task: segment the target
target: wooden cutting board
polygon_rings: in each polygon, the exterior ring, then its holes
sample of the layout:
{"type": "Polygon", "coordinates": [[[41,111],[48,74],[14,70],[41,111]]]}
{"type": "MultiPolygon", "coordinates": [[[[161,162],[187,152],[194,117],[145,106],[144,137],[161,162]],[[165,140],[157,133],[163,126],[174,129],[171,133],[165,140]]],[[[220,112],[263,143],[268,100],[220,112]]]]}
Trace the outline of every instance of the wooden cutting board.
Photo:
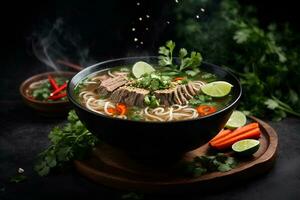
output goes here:
{"type": "Polygon", "coordinates": [[[226,172],[216,172],[208,173],[199,177],[188,177],[184,176],[178,172],[178,163],[185,161],[190,161],[196,156],[204,155],[210,151],[208,144],[204,145],[193,151],[186,153],[181,160],[171,164],[166,165],[154,166],[139,162],[129,157],[121,151],[104,144],[99,145],[88,159],[74,162],[75,166],[79,173],[97,183],[119,189],[146,192],[157,192],[168,193],[194,191],[202,191],[215,190],[246,179],[263,174],[269,170],[273,165],[277,154],[278,138],[274,129],[266,123],[256,118],[252,117],[253,120],[258,122],[262,131],[262,137],[259,139],[261,144],[259,149],[252,157],[239,159],[239,165],[230,171],[226,172]]]}

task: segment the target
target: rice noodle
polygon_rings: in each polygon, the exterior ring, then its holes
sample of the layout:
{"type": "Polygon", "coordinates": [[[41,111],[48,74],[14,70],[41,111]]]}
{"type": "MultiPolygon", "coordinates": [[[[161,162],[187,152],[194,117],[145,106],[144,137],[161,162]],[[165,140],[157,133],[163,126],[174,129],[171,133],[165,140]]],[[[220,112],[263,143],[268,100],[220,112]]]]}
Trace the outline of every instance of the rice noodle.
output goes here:
{"type": "MultiPolygon", "coordinates": [[[[149,107],[141,108],[136,114],[140,115],[144,121],[158,121],[162,122],[165,121],[184,120],[197,118],[199,116],[197,110],[193,108],[188,105],[180,105],[181,102],[177,92],[175,93],[175,97],[178,104],[174,104],[171,106],[160,106],[153,109],[149,107]]],[[[117,104],[112,102],[108,99],[101,99],[99,95],[96,90],[89,90],[88,87],[89,84],[97,84],[103,80],[104,76],[108,77],[114,77],[118,75],[126,75],[128,72],[115,72],[107,71],[107,75],[96,76],[92,78],[87,81],[83,90],[79,94],[80,102],[89,109],[97,113],[105,115],[111,116],[122,119],[128,119],[128,116],[124,115],[119,115],[108,112],[108,108],[115,108],[117,104]]],[[[198,91],[205,83],[201,81],[194,81],[191,85],[194,89],[198,91]]],[[[186,87],[182,92],[187,93],[186,87]]]]}
{"type": "Polygon", "coordinates": [[[117,76],[115,75],[109,70],[107,71],[109,72],[107,72],[109,76],[113,78],[117,76]]]}
{"type": "Polygon", "coordinates": [[[163,119],[157,116],[153,115],[148,112],[149,107],[147,107],[143,110],[145,111],[145,115],[148,117],[155,119],[159,121],[165,121],[163,119]]]}
{"type": "Polygon", "coordinates": [[[49,79],[42,79],[44,80],[39,80],[41,81],[34,82],[29,85],[29,89],[33,90],[31,89],[37,89],[38,88],[43,84],[49,81],[47,80],[49,79]]]}

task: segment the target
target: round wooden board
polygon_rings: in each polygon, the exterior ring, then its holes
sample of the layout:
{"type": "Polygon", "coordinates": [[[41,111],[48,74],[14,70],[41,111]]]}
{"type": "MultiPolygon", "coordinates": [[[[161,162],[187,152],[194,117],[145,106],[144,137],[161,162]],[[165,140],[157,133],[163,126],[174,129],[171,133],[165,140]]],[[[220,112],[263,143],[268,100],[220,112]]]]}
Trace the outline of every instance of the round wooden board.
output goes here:
{"type": "Polygon", "coordinates": [[[190,161],[196,156],[200,156],[208,153],[209,149],[208,144],[204,145],[193,151],[189,152],[183,156],[182,160],[170,165],[152,166],[140,163],[124,154],[123,152],[104,144],[99,145],[93,152],[89,159],[74,162],[75,166],[79,173],[97,183],[119,189],[130,190],[145,192],[158,192],[167,193],[171,192],[202,191],[206,191],[211,189],[215,190],[229,185],[264,173],[272,167],[276,158],[278,142],[278,138],[275,130],[266,123],[254,117],[251,118],[258,122],[262,131],[262,135],[259,140],[261,144],[259,150],[251,157],[243,160],[239,159],[239,165],[235,168],[227,172],[211,172],[196,178],[190,177],[186,177],[178,173],[178,164],[184,161],[190,161]]]}

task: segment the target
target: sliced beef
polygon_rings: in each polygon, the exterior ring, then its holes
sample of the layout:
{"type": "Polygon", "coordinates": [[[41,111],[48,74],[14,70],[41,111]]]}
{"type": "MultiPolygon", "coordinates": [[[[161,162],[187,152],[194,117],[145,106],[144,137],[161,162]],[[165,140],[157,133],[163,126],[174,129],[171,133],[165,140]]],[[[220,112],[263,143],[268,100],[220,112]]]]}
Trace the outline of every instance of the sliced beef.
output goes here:
{"type": "Polygon", "coordinates": [[[171,97],[174,92],[176,87],[172,88],[162,90],[158,90],[154,92],[154,94],[156,97],[156,98],[160,100],[160,104],[165,105],[171,105],[172,103],[172,99],[171,97]]]}
{"type": "Polygon", "coordinates": [[[154,92],[154,96],[155,95],[157,99],[159,99],[161,104],[168,106],[175,104],[183,105],[187,104],[189,100],[193,98],[199,91],[200,89],[199,85],[196,86],[194,82],[189,82],[188,84],[182,85],[178,85],[172,88],[167,89],[163,90],[158,90],[154,92]]]}
{"type": "Polygon", "coordinates": [[[150,93],[148,90],[143,89],[130,86],[123,86],[113,92],[109,98],[112,102],[117,103],[121,102],[124,103],[129,106],[136,106],[143,107],[144,105],[144,99],[146,95],[150,93]]]}
{"type": "Polygon", "coordinates": [[[112,78],[108,78],[108,79],[102,81],[98,89],[99,94],[105,96],[112,93],[113,91],[122,86],[126,84],[128,81],[126,77],[121,75],[112,78]]]}

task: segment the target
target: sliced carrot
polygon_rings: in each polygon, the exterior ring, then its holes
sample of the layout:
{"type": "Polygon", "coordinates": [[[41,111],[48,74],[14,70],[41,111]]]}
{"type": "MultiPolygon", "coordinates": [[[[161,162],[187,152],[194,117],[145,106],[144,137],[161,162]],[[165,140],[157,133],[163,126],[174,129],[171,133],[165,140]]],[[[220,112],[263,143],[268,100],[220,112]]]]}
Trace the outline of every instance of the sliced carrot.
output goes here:
{"type": "Polygon", "coordinates": [[[185,78],[183,77],[177,77],[173,79],[176,81],[183,80],[185,78]]]}
{"type": "Polygon", "coordinates": [[[203,116],[216,112],[216,108],[214,106],[204,105],[200,105],[202,106],[198,106],[197,109],[198,112],[200,116],[203,116]]]}
{"type": "Polygon", "coordinates": [[[127,111],[127,109],[126,105],[122,103],[118,103],[116,107],[116,109],[119,115],[125,115],[127,111]]]}
{"type": "Polygon", "coordinates": [[[239,128],[235,129],[232,133],[220,138],[215,140],[210,143],[213,147],[216,143],[221,143],[227,141],[232,138],[237,136],[245,132],[247,132],[254,129],[259,127],[258,123],[251,123],[249,124],[239,128]]]}
{"type": "Polygon", "coordinates": [[[261,133],[261,132],[259,128],[256,128],[249,131],[245,132],[244,132],[241,134],[224,141],[223,142],[215,143],[212,147],[219,150],[226,149],[230,147],[236,142],[240,140],[253,138],[258,139],[261,133]]]}
{"type": "Polygon", "coordinates": [[[116,110],[113,108],[108,108],[107,111],[112,114],[115,114],[116,110]]]}
{"type": "Polygon", "coordinates": [[[228,129],[225,129],[221,130],[211,141],[210,139],[210,143],[214,141],[224,137],[233,132],[232,130],[228,129]]]}

